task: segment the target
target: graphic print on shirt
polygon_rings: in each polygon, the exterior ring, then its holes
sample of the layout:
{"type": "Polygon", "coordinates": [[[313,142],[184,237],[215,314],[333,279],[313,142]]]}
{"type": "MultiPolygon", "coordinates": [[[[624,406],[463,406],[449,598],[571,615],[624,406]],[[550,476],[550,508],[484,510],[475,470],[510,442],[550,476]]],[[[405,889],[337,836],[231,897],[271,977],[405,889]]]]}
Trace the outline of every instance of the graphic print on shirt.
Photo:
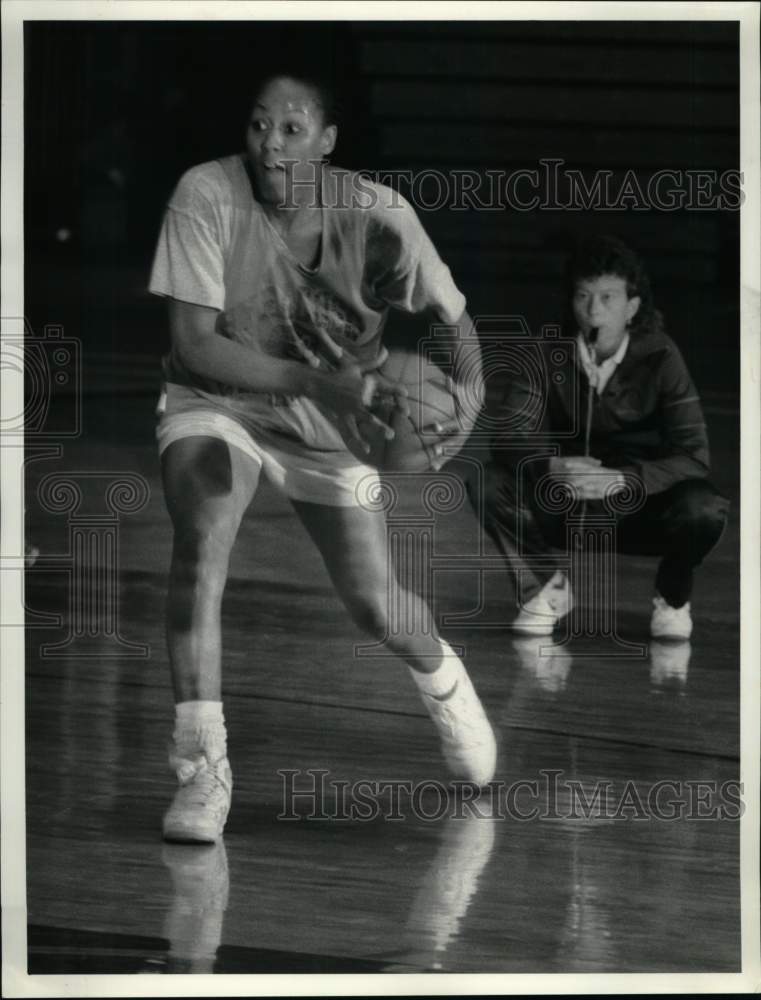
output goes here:
{"type": "Polygon", "coordinates": [[[220,317],[220,332],[234,340],[256,348],[271,356],[282,358],[304,358],[297,346],[298,339],[311,351],[327,360],[335,360],[320,336],[325,335],[340,347],[351,350],[362,334],[359,319],[347,304],[340,300],[327,288],[304,284],[297,287],[284,288],[268,283],[252,297],[226,310],[220,317]]]}

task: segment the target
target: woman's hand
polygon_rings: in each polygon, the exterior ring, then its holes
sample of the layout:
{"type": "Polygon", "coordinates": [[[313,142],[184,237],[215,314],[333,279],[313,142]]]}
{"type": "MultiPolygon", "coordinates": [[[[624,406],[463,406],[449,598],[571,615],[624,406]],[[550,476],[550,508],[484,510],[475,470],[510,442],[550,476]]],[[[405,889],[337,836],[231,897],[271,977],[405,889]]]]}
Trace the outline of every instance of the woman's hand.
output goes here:
{"type": "Polygon", "coordinates": [[[573,456],[563,457],[553,456],[549,461],[550,472],[556,480],[567,485],[574,490],[580,499],[589,500],[603,499],[611,493],[626,487],[625,477],[620,471],[603,466],[600,460],[590,456],[573,456]]]}
{"type": "Polygon", "coordinates": [[[549,472],[558,479],[563,480],[567,477],[579,474],[590,473],[600,469],[602,464],[600,460],[591,456],[552,456],[549,460],[549,472]]]}

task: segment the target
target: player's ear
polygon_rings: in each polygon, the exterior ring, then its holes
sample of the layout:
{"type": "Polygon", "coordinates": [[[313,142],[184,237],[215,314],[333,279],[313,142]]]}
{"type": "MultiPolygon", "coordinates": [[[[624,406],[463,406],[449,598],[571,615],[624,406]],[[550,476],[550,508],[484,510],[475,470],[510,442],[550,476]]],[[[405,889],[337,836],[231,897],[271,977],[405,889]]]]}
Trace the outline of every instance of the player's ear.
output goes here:
{"type": "Polygon", "coordinates": [[[321,146],[321,151],[324,156],[328,156],[334,149],[337,139],[337,125],[328,125],[323,129],[320,146],[321,146]]]}
{"type": "Polygon", "coordinates": [[[626,317],[626,322],[629,323],[637,313],[641,304],[641,298],[638,296],[629,297],[627,304],[626,317]]]}

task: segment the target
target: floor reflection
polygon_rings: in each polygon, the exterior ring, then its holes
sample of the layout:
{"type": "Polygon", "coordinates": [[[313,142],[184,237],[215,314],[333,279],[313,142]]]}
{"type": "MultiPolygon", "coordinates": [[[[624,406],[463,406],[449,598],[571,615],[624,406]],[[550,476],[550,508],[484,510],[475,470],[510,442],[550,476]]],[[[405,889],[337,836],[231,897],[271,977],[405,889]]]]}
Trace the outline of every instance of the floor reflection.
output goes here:
{"type": "Polygon", "coordinates": [[[527,676],[531,677],[538,689],[549,694],[559,694],[565,691],[570,675],[573,659],[566,646],[554,642],[551,637],[529,636],[512,638],[512,647],[517,655],[519,664],[527,676]]]}
{"type": "Polygon", "coordinates": [[[672,688],[683,694],[687,684],[692,648],[689,642],[672,642],[653,640],[650,644],[649,654],[650,658],[650,676],[651,684],[654,690],[672,688]]]}
{"type": "MultiPolygon", "coordinates": [[[[406,921],[401,929],[396,960],[377,969],[384,972],[407,971],[414,969],[444,970],[448,948],[459,938],[466,915],[474,900],[494,847],[496,816],[488,796],[483,800],[468,801],[466,808],[451,810],[452,814],[438,828],[439,842],[434,856],[416,888],[406,921]]],[[[223,927],[230,889],[227,857],[224,842],[213,846],[163,845],[162,859],[172,879],[172,897],[164,925],[164,935],[170,945],[163,971],[170,973],[210,973],[218,971],[217,952],[222,942],[223,927]]]]}
{"type": "Polygon", "coordinates": [[[229,896],[229,878],[227,858],[224,842],[200,846],[164,844],[161,858],[172,876],[173,898],[166,918],[164,935],[170,943],[166,971],[170,973],[213,973],[217,950],[221,942],[224,916],[229,896]]]}
{"type": "Polygon", "coordinates": [[[467,813],[453,815],[441,826],[439,846],[415,893],[404,930],[404,945],[406,950],[402,964],[387,967],[384,971],[409,971],[410,967],[441,971],[445,969],[447,950],[460,935],[463,921],[476,896],[485,870],[494,849],[496,820],[489,798],[483,797],[468,806],[467,813]]]}

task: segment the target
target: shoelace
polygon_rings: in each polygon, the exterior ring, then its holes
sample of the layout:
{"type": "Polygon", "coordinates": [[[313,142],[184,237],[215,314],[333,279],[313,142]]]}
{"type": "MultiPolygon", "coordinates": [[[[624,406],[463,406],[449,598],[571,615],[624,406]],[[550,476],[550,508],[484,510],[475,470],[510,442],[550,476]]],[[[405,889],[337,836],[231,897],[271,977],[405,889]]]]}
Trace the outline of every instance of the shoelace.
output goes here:
{"type": "Polygon", "coordinates": [[[196,777],[208,769],[208,758],[203,754],[198,754],[191,757],[187,757],[181,756],[175,753],[170,753],[169,763],[171,768],[175,771],[178,779],[181,785],[186,785],[196,777]]]}
{"type": "Polygon", "coordinates": [[[192,805],[205,805],[220,786],[227,792],[226,784],[219,775],[216,767],[211,767],[205,755],[201,754],[191,758],[184,758],[173,755],[169,760],[176,771],[181,787],[186,790],[186,800],[192,805]]]}

